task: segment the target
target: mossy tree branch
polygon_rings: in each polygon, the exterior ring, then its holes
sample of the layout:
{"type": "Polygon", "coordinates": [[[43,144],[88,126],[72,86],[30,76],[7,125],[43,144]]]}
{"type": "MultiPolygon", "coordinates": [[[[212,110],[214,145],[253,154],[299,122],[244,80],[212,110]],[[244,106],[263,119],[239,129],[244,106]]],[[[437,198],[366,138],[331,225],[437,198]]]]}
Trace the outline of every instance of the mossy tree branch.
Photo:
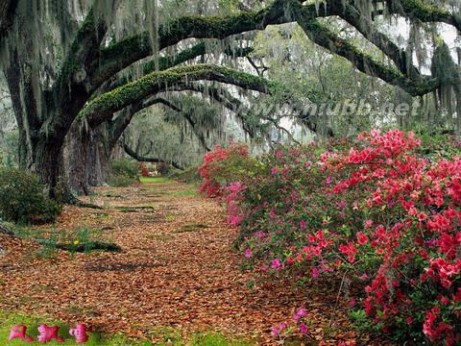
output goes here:
{"type": "Polygon", "coordinates": [[[272,84],[264,79],[250,74],[223,67],[212,65],[194,65],[192,66],[184,66],[171,69],[164,71],[154,72],[142,78],[100,96],[95,99],[80,113],[79,117],[87,120],[88,124],[93,128],[105,121],[112,118],[112,114],[130,105],[140,101],[151,95],[154,95],[160,92],[167,91],[169,87],[176,85],[186,84],[193,81],[206,80],[235,85],[244,89],[253,90],[266,93],[271,88],[272,84]]]}
{"type": "Polygon", "coordinates": [[[388,12],[391,14],[397,14],[402,16],[411,20],[417,20],[423,22],[442,22],[454,26],[461,34],[461,15],[459,14],[452,13],[434,4],[430,4],[427,0],[387,0],[388,12]]]}
{"type": "Polygon", "coordinates": [[[109,121],[108,124],[110,131],[109,146],[113,147],[120,138],[125,130],[128,126],[135,115],[142,110],[157,104],[161,104],[183,115],[193,130],[204,149],[210,152],[210,149],[207,145],[203,134],[196,130],[196,122],[189,113],[184,111],[179,107],[164,98],[159,97],[155,98],[149,98],[146,100],[142,100],[123,109],[117,117],[113,121],[109,121]]]}
{"type": "MultiPolygon", "coordinates": [[[[269,25],[283,24],[293,21],[291,8],[293,3],[297,3],[297,0],[275,0],[267,7],[259,11],[243,11],[235,15],[202,17],[198,16],[186,16],[170,21],[159,28],[159,50],[172,46],[185,39],[192,38],[211,38],[222,39],[232,35],[255,30],[263,30],[269,25]]],[[[150,43],[148,31],[116,43],[107,48],[101,49],[99,58],[93,61],[91,72],[92,80],[96,87],[106,80],[131,64],[150,55],[152,50],[150,43]]],[[[321,6],[319,10],[313,3],[302,7],[312,18],[323,17],[330,15],[327,7],[321,6]]]]}
{"type": "MultiPolygon", "coordinates": [[[[247,118],[252,115],[250,110],[245,107],[241,100],[233,96],[226,90],[222,88],[212,87],[206,86],[202,84],[190,83],[186,85],[176,85],[169,91],[183,91],[188,90],[201,93],[222,104],[226,108],[233,112],[240,121],[245,132],[253,139],[256,135],[256,134],[253,128],[247,124],[247,118]]],[[[318,126],[312,119],[311,114],[306,113],[304,108],[298,100],[290,100],[290,94],[287,90],[285,104],[293,109],[295,117],[310,130],[315,133],[318,131],[318,126]]],[[[252,114],[263,120],[266,120],[274,124],[278,121],[263,114],[252,114]]],[[[334,137],[334,131],[330,128],[326,128],[327,136],[334,137]]],[[[271,94],[271,89],[269,89],[266,94],[271,94]]],[[[278,85],[278,89],[283,88],[282,86],[278,85]]]]}
{"type": "MultiPolygon", "coordinates": [[[[203,55],[207,54],[206,44],[204,42],[200,42],[174,55],[160,57],[157,62],[151,61],[145,63],[142,69],[143,76],[156,71],[156,64],[160,71],[174,67],[203,55]]],[[[244,48],[225,48],[222,53],[232,57],[246,57],[254,51],[254,47],[248,47],[244,48]]],[[[129,83],[128,78],[120,78],[108,83],[106,87],[102,86],[99,94],[110,91],[129,83]]]]}
{"type": "Polygon", "coordinates": [[[387,57],[391,59],[402,74],[407,75],[411,78],[416,79],[421,79],[422,77],[419,71],[411,62],[412,60],[405,50],[399,47],[387,36],[376,29],[371,22],[371,18],[359,10],[354,3],[346,3],[340,0],[331,0],[331,10],[338,16],[346,21],[365,37],[368,41],[372,43],[384,53],[387,57]]]}
{"type": "Polygon", "coordinates": [[[342,39],[317,20],[311,18],[305,14],[301,7],[296,12],[298,23],[306,34],[312,41],[333,53],[348,59],[359,71],[371,76],[377,77],[392,85],[398,86],[413,96],[421,96],[433,91],[438,87],[438,81],[434,78],[420,78],[414,80],[406,76],[396,69],[377,62],[372,57],[361,51],[346,40],[342,39]]]}
{"type": "Polygon", "coordinates": [[[124,149],[127,154],[134,159],[140,162],[160,163],[164,163],[171,164],[173,167],[178,169],[183,170],[184,168],[176,162],[172,161],[168,161],[158,158],[150,157],[146,157],[142,155],[140,155],[128,145],[129,144],[124,143],[124,149]]]}

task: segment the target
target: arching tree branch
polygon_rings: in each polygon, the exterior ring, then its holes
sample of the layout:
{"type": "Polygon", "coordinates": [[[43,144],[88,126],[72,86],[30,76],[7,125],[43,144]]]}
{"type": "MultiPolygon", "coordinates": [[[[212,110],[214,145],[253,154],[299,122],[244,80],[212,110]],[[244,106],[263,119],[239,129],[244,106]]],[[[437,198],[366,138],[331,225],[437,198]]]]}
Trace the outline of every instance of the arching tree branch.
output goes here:
{"type": "Polygon", "coordinates": [[[377,77],[392,85],[398,86],[413,96],[421,96],[433,91],[438,87],[438,81],[434,78],[420,78],[414,80],[404,75],[396,69],[377,62],[371,57],[357,49],[349,42],[339,37],[326,27],[316,20],[309,19],[303,15],[301,11],[298,15],[298,22],[304,31],[312,41],[333,53],[348,59],[358,70],[368,75],[377,77]]]}
{"type": "Polygon", "coordinates": [[[160,163],[167,163],[167,164],[171,163],[171,165],[175,168],[182,170],[185,168],[173,161],[166,161],[162,159],[159,158],[145,157],[136,153],[136,151],[129,147],[128,144],[124,143],[124,149],[127,154],[134,159],[141,162],[160,163]]]}
{"type": "MultiPolygon", "coordinates": [[[[232,35],[250,31],[265,29],[267,26],[292,22],[290,7],[296,0],[275,0],[272,4],[260,11],[244,11],[235,15],[202,17],[198,16],[187,16],[172,20],[159,28],[159,50],[174,45],[187,38],[211,38],[222,39],[232,35]]],[[[148,32],[123,40],[101,50],[99,58],[94,60],[90,74],[95,85],[99,85],[110,77],[133,63],[150,55],[151,49],[148,32]]],[[[330,15],[326,6],[321,6],[319,10],[314,4],[303,6],[305,12],[313,18],[326,16],[330,15]]]]}
{"type": "MultiPolygon", "coordinates": [[[[158,59],[158,62],[152,61],[147,62],[143,67],[143,75],[146,75],[156,71],[156,65],[158,65],[158,70],[161,71],[171,68],[194,59],[207,53],[206,44],[203,42],[199,42],[193,46],[171,56],[163,56],[158,59]]],[[[254,51],[254,48],[250,47],[244,48],[225,48],[222,53],[233,57],[246,57],[254,51]]],[[[106,87],[103,86],[100,91],[100,94],[110,91],[129,83],[128,78],[119,78],[109,84],[108,82],[106,87]]]]}
{"type": "Polygon", "coordinates": [[[390,14],[397,14],[412,20],[416,19],[422,22],[442,22],[454,26],[461,34],[461,14],[454,14],[434,4],[429,3],[427,0],[387,0],[387,6],[390,14]]]}
{"type": "Polygon", "coordinates": [[[210,151],[211,149],[206,143],[206,141],[204,135],[198,131],[197,130],[197,121],[192,118],[192,114],[188,112],[183,110],[179,107],[175,105],[171,102],[163,98],[156,98],[151,101],[156,103],[157,104],[161,104],[175,111],[183,116],[193,130],[203,148],[207,151],[210,151]]]}
{"type": "Polygon", "coordinates": [[[129,105],[145,99],[147,96],[156,94],[163,91],[167,91],[171,86],[185,84],[192,81],[205,80],[215,81],[223,83],[232,84],[242,88],[262,92],[266,92],[271,88],[272,84],[264,79],[246,73],[223,67],[211,65],[195,65],[193,66],[184,66],[164,71],[154,72],[138,80],[116,89],[97,98],[90,103],[81,113],[79,117],[87,120],[88,124],[93,128],[105,121],[112,118],[113,114],[129,105]]]}

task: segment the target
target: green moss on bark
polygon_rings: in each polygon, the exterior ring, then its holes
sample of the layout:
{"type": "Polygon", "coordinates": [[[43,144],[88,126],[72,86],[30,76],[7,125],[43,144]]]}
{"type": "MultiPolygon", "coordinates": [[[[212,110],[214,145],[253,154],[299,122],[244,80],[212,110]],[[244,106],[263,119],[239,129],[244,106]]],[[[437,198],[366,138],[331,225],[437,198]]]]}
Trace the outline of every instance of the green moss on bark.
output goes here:
{"type": "Polygon", "coordinates": [[[92,101],[79,115],[79,119],[86,119],[91,126],[94,127],[106,120],[110,119],[113,113],[120,110],[133,103],[140,101],[149,96],[165,90],[170,86],[200,80],[210,80],[237,85],[245,89],[249,89],[264,92],[268,92],[275,86],[261,77],[219,66],[209,65],[194,65],[192,66],[183,66],[163,71],[154,72],[144,77],[102,95],[92,101]]]}

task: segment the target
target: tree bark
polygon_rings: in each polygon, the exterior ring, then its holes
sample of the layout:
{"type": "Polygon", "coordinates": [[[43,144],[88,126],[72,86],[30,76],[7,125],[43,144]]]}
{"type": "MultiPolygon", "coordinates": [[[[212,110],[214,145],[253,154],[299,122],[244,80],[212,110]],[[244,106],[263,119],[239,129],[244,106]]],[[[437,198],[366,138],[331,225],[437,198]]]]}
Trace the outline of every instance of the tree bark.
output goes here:
{"type": "Polygon", "coordinates": [[[19,0],[2,0],[0,3],[0,40],[5,36],[13,25],[14,21],[14,17],[19,0]]]}

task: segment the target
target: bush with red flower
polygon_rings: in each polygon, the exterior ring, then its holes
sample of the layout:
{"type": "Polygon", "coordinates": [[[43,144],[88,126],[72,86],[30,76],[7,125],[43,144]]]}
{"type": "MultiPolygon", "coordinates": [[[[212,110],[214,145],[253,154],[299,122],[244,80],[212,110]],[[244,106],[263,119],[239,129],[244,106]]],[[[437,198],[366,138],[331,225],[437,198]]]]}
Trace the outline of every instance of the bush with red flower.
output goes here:
{"type": "Polygon", "coordinates": [[[457,156],[447,158],[421,150],[421,142],[414,134],[393,130],[383,133],[376,130],[360,135],[355,143],[342,142],[329,145],[326,151],[314,145],[304,148],[278,148],[261,159],[258,176],[245,175],[227,176],[225,180],[234,182],[226,191],[218,178],[214,179],[212,169],[206,179],[222,194],[227,194],[227,198],[239,212],[241,234],[237,244],[245,253],[245,260],[280,277],[283,272],[287,278],[317,280],[348,276],[349,281],[363,289],[362,308],[377,330],[391,333],[398,341],[431,342],[436,344],[455,345],[461,342],[461,161],[457,156]]]}

